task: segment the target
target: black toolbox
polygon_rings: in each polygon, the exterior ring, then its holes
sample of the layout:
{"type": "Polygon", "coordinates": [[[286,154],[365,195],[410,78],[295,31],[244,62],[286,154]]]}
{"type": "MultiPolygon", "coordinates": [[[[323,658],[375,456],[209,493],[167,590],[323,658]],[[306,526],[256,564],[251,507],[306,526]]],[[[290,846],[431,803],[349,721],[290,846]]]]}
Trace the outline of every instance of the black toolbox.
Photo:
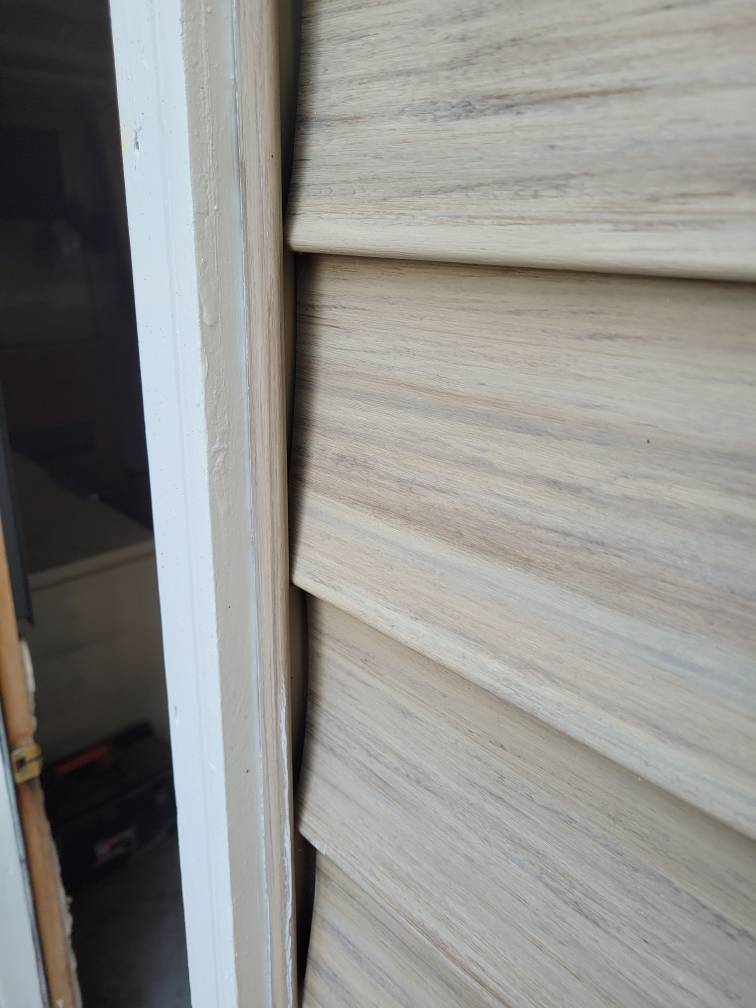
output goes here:
{"type": "Polygon", "coordinates": [[[64,885],[70,892],[99,871],[124,859],[160,838],[175,827],[175,806],[172,781],[170,747],[155,735],[147,723],[136,725],[58,760],[43,772],[43,782],[47,811],[61,864],[64,885]]]}

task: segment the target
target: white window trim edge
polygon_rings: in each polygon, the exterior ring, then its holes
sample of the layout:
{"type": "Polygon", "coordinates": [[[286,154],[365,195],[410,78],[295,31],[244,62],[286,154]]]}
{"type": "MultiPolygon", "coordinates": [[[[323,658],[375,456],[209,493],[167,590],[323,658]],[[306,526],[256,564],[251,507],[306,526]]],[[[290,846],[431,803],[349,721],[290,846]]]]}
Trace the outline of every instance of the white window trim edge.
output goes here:
{"type": "Polygon", "coordinates": [[[249,392],[244,293],[244,254],[234,62],[235,0],[110,0],[154,518],[192,1004],[196,1008],[273,1006],[269,892],[265,861],[264,767],[256,654],[255,556],[253,544],[249,392]]]}

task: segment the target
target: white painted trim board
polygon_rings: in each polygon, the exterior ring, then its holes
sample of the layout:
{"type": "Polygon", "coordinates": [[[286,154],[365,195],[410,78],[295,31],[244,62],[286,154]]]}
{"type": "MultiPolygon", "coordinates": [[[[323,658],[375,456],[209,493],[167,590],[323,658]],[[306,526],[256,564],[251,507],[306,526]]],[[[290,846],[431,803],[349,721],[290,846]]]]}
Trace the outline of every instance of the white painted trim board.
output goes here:
{"type": "Polygon", "coordinates": [[[194,1008],[272,1006],[265,861],[256,641],[248,398],[240,182],[234,82],[234,0],[219,0],[211,5],[179,0],[111,0],[111,7],[152,494],[175,779],[191,991],[194,1008]]]}

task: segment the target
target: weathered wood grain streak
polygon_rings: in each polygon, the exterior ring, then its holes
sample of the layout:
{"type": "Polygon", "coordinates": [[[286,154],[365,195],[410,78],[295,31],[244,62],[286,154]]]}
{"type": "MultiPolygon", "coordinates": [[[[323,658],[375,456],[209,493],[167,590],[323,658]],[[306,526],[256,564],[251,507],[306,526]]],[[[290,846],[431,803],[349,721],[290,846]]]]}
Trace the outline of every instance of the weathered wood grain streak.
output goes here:
{"type": "Polygon", "coordinates": [[[754,843],[450,672],[326,604],[311,605],[310,694],[300,820],[302,831],[323,853],[386,910],[363,908],[370,921],[358,921],[359,907],[326,909],[321,878],[320,909],[328,924],[316,917],[310,965],[310,1005],[502,1004],[514,1008],[609,1008],[720,1008],[752,1005],[756,979],[756,848],[754,843]],[[415,989],[414,969],[432,985],[449,981],[449,995],[434,1002],[398,993],[415,989]],[[451,995],[460,989],[460,972],[470,977],[471,999],[451,995]],[[450,966],[429,967],[441,956],[450,966]]]}
{"type": "Polygon", "coordinates": [[[673,4],[643,0],[596,0],[579,3],[539,0],[523,3],[398,0],[389,4],[305,0],[298,123],[288,239],[297,250],[744,279],[756,277],[756,128],[756,6],[749,0],[673,4]]]}
{"type": "Polygon", "coordinates": [[[737,828],[756,836],[756,549],[756,290],[738,285],[503,270],[320,257],[307,265],[301,278],[293,489],[293,578],[300,587],[342,608],[737,828]]]}
{"type": "Polygon", "coordinates": [[[389,909],[369,896],[326,858],[319,856],[317,860],[315,903],[302,1008],[353,1008],[367,1006],[390,1008],[497,1008],[502,1003],[481,988],[469,975],[455,968],[442,952],[389,909]]]}

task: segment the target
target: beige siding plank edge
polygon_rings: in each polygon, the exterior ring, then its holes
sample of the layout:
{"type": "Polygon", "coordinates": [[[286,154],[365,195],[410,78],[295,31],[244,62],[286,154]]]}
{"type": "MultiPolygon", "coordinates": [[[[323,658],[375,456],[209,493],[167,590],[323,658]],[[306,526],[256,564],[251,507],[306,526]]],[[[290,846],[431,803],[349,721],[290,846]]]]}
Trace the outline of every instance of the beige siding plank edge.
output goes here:
{"type": "MultiPolygon", "coordinates": [[[[443,652],[424,646],[425,638],[392,617],[391,613],[365,599],[355,597],[347,590],[341,591],[320,580],[310,568],[294,567],[291,583],[314,599],[331,606],[422,656],[435,662],[474,686],[492,694],[495,698],[514,707],[590,750],[614,762],[618,766],[723,825],[752,840],[756,840],[756,827],[747,809],[740,814],[737,808],[714,807],[663,773],[655,773],[652,765],[626,750],[620,755],[613,745],[601,745],[594,736],[586,738],[573,731],[559,718],[545,716],[541,709],[520,703],[506,690],[492,690],[490,681],[482,678],[469,668],[462,668],[458,662],[449,663],[443,652]]],[[[307,839],[316,846],[314,839],[302,830],[307,839]]]]}
{"type": "Polygon", "coordinates": [[[346,219],[289,217],[286,229],[286,244],[294,253],[315,254],[372,259],[421,260],[426,262],[513,268],[540,271],[570,272],[636,276],[640,277],[742,283],[756,283],[756,261],[751,262],[750,249],[736,255],[720,256],[715,263],[693,261],[666,256],[662,253],[639,257],[618,252],[612,256],[585,247],[580,253],[575,247],[556,248],[548,234],[541,234],[538,228],[531,228],[527,242],[501,241],[489,246],[480,247],[440,226],[427,227],[424,234],[394,229],[369,245],[359,240],[359,233],[372,231],[374,224],[346,219]]]}

